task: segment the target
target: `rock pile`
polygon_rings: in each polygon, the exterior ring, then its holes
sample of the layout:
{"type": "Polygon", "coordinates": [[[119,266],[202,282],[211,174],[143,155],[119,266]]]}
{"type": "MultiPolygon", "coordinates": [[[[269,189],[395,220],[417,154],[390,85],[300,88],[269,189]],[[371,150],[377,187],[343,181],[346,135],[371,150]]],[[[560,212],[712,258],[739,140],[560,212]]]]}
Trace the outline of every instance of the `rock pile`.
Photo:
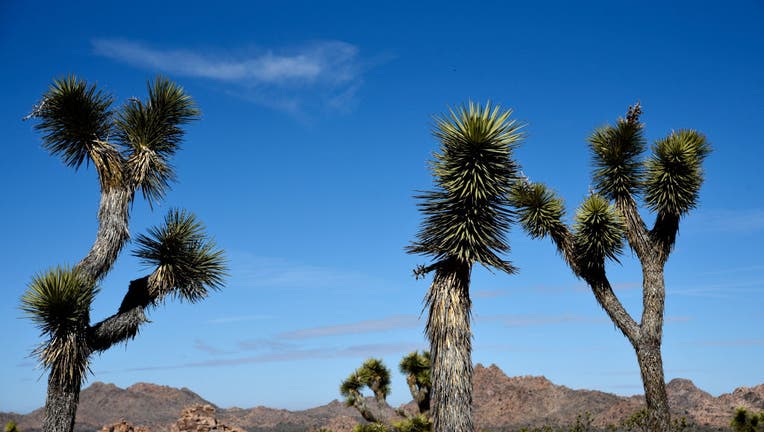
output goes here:
{"type": "Polygon", "coordinates": [[[245,430],[235,427],[228,426],[219,422],[215,416],[216,410],[212,405],[198,405],[183,409],[180,417],[177,422],[170,427],[170,432],[246,432],[245,430]]]}

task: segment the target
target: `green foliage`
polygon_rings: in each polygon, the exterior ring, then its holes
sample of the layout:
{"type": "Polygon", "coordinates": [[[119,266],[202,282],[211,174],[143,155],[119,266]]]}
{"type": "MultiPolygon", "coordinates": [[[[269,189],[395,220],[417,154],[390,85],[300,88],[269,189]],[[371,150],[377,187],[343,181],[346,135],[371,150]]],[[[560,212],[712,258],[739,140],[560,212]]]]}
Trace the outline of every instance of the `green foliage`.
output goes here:
{"type": "Polygon", "coordinates": [[[4,431],[7,432],[19,432],[16,422],[15,422],[11,420],[7,422],[4,428],[4,431]]]}
{"type": "Polygon", "coordinates": [[[175,179],[174,172],[169,160],[179,148],[185,131],[180,127],[199,117],[200,113],[191,97],[184,92],[183,88],[163,77],[157,77],[153,84],[148,86],[148,100],[144,102],[133,98],[123,107],[116,120],[117,137],[128,152],[128,166],[135,185],[141,188],[144,197],[150,204],[163,198],[170,182],[175,179]]]}
{"type": "Polygon", "coordinates": [[[52,154],[60,157],[67,166],[76,168],[89,159],[90,153],[97,140],[106,140],[109,136],[112,126],[110,106],[113,102],[113,97],[96,89],[96,85],[90,85],[74,76],[70,75],[54,81],[28,118],[39,118],[39,123],[34,127],[43,134],[43,147],[52,154]]]}
{"type": "Polygon", "coordinates": [[[414,351],[403,357],[399,365],[399,369],[402,374],[413,377],[416,383],[420,387],[431,387],[431,376],[430,372],[431,366],[430,354],[427,350],[421,353],[414,351]]]}
{"type": "Polygon", "coordinates": [[[394,424],[393,427],[396,432],[432,432],[432,420],[427,417],[423,415],[418,415],[413,417],[403,420],[394,424]]]}
{"type": "Polygon", "coordinates": [[[391,378],[389,370],[380,359],[371,358],[366,360],[356,372],[362,382],[372,390],[378,399],[383,400],[390,394],[391,388],[391,378]]]}
{"type": "Polygon", "coordinates": [[[623,246],[623,221],[612,205],[602,196],[593,193],[580,206],[575,217],[574,234],[576,249],[576,255],[582,266],[587,266],[591,269],[603,265],[605,258],[609,258],[617,261],[617,256],[621,253],[623,246]]]}
{"type": "MultiPolygon", "coordinates": [[[[647,409],[643,409],[636,412],[627,418],[623,420],[616,426],[612,426],[612,430],[616,431],[631,432],[650,432],[651,430],[648,424],[648,413],[647,409]]],[[[688,424],[685,417],[672,420],[670,428],[668,432],[681,432],[693,430],[692,425],[688,424]]]]}
{"type": "Polygon", "coordinates": [[[524,179],[515,183],[510,192],[510,203],[517,209],[516,216],[521,225],[532,238],[540,238],[558,233],[565,229],[562,220],[565,210],[563,202],[557,195],[543,184],[539,183],[532,183],[524,179]]]}
{"type": "Polygon", "coordinates": [[[34,276],[21,300],[21,308],[40,329],[47,341],[40,345],[34,352],[45,368],[50,369],[52,377],[62,384],[80,382],[89,368],[90,351],[86,338],[91,304],[98,290],[93,283],[84,279],[71,268],[57,267],[34,276]]]}
{"type": "Polygon", "coordinates": [[[733,432],[764,432],[764,410],[758,414],[754,413],[749,413],[745,408],[739,407],[736,411],[730,424],[733,432]]]}
{"type": "Polygon", "coordinates": [[[162,294],[171,293],[179,298],[194,302],[206,297],[208,289],[218,289],[222,287],[226,266],[222,250],[216,250],[216,244],[206,236],[202,223],[198,221],[194,215],[183,210],[172,209],[166,214],[163,226],[150,228],[147,235],[140,235],[137,239],[138,247],[133,254],[140,258],[143,263],[149,266],[156,266],[151,282],[162,294]]]}
{"type": "Polygon", "coordinates": [[[359,397],[362,397],[361,392],[365,385],[365,384],[361,379],[357,371],[353,371],[340,385],[340,392],[342,396],[346,398],[345,401],[346,405],[351,406],[355,405],[359,397]]]}
{"type": "Polygon", "coordinates": [[[358,424],[353,428],[353,432],[393,432],[388,427],[383,424],[379,423],[367,423],[363,424],[358,424]]]}
{"type": "Polygon", "coordinates": [[[361,391],[366,387],[372,390],[378,400],[383,401],[389,394],[391,390],[390,386],[391,382],[390,372],[380,359],[371,358],[366,360],[363,364],[346,378],[340,385],[340,392],[346,399],[346,403],[349,407],[355,405],[359,398],[363,398],[361,391]]]}
{"type": "Polygon", "coordinates": [[[672,133],[666,138],[657,141],[653,147],[653,154],[646,163],[647,173],[645,187],[645,200],[651,210],[665,214],[680,216],[686,213],[697,205],[699,191],[703,181],[702,163],[711,150],[703,134],[690,130],[681,130],[672,133]]]}
{"type": "Polygon", "coordinates": [[[483,106],[471,102],[467,105],[451,111],[449,116],[436,117],[434,136],[440,140],[440,151],[434,155],[431,167],[435,183],[435,190],[418,195],[420,210],[425,214],[425,220],[417,236],[417,241],[407,248],[407,252],[429,255],[439,261],[449,258],[470,264],[477,262],[487,267],[494,267],[510,273],[514,271],[510,263],[499,258],[497,254],[509,251],[505,236],[511,221],[511,213],[508,209],[508,194],[517,175],[518,167],[512,159],[512,152],[522,138],[519,125],[514,120],[510,120],[511,110],[502,111],[499,106],[492,107],[490,102],[483,106]]]}
{"type": "Polygon", "coordinates": [[[645,142],[642,131],[642,124],[637,121],[638,116],[631,120],[619,119],[615,126],[607,126],[596,129],[588,139],[593,155],[594,173],[593,171],[594,186],[597,191],[609,199],[615,199],[619,196],[634,194],[638,191],[641,184],[643,165],[640,157],[645,148],[645,142]]]}

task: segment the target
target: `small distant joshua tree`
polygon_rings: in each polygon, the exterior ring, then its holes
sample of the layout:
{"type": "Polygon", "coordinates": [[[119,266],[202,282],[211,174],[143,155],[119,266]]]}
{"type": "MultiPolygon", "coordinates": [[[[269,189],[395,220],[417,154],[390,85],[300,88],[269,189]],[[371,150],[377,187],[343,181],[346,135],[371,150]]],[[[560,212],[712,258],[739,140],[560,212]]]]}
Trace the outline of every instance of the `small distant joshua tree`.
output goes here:
{"type": "Polygon", "coordinates": [[[578,208],[573,227],[568,227],[562,220],[565,213],[563,202],[545,185],[524,180],[519,182],[512,192],[513,205],[517,208],[519,221],[533,238],[550,237],[574,274],[588,284],[597,301],[635,349],[644,387],[647,409],[647,425],[652,432],[667,432],[671,426],[661,353],[665,296],[664,267],[674,246],[680,219],[696,206],[703,177],[702,163],[711,149],[702,134],[692,130],[675,131],[652,145],[652,154],[644,160],[642,156],[646,146],[640,119],[641,107],[637,102],[615,125],[598,128],[589,138],[594,164],[594,188],[590,195],[578,208]],[[615,294],[605,270],[605,259],[616,260],[622,251],[624,235],[641,264],[643,276],[643,308],[641,320],[638,324],[625,309],[615,294]],[[639,212],[637,200],[641,198],[647,208],[656,214],[654,226],[648,229],[639,212]]]}
{"type": "Polygon", "coordinates": [[[132,281],[116,313],[97,323],[90,322],[90,306],[99,289],[98,283],[108,273],[129,237],[128,225],[129,213],[136,191],[140,190],[150,205],[161,200],[175,176],[170,160],[178,149],[184,135],[182,126],[199,117],[199,112],[191,98],[177,85],[161,77],[149,84],[147,100],[130,99],[117,110],[112,110],[113,98],[76,77],[70,76],[54,82],[28,117],[38,120],[36,129],[42,132],[43,147],[73,169],[92,162],[98,174],[101,193],[96,239],[87,255],[74,267],[58,266],[34,276],[21,300],[21,308],[40,329],[45,340],[34,352],[49,372],[43,432],[72,432],[82,383],[89,369],[91,355],[135,337],[141,325],[148,321],[144,312],[170,297],[195,302],[206,297],[209,289],[221,289],[226,269],[224,255],[205,234],[203,225],[189,211],[170,210],[161,225],[138,237],[134,254],[154,270],[150,274],[132,281]]]}
{"type": "Polygon", "coordinates": [[[345,398],[346,405],[355,407],[364,419],[372,423],[377,423],[381,422],[373,410],[368,407],[366,400],[362,393],[364,388],[369,388],[373,393],[378,406],[386,405],[386,398],[390,393],[391,376],[389,370],[380,359],[371,358],[367,360],[340,384],[340,392],[345,398]]]}
{"type": "Polygon", "coordinates": [[[421,415],[428,415],[430,410],[431,378],[431,371],[430,354],[427,350],[420,353],[416,351],[410,353],[403,358],[399,365],[400,372],[406,376],[406,380],[410,391],[421,415]]]}
{"type": "Polygon", "coordinates": [[[407,248],[407,252],[426,255],[435,260],[433,264],[418,267],[414,274],[420,278],[433,271],[435,275],[424,301],[429,309],[425,331],[430,342],[432,391],[431,397],[433,426],[436,432],[474,432],[472,412],[471,301],[469,290],[472,265],[477,263],[509,273],[515,272],[513,266],[498,255],[510,251],[505,236],[510,224],[509,192],[517,178],[518,168],[512,157],[512,152],[522,138],[518,124],[510,119],[511,111],[504,111],[488,103],[484,106],[470,102],[445,116],[436,119],[434,134],[441,144],[431,164],[436,189],[418,196],[420,210],[426,216],[416,240],[407,248]]]}

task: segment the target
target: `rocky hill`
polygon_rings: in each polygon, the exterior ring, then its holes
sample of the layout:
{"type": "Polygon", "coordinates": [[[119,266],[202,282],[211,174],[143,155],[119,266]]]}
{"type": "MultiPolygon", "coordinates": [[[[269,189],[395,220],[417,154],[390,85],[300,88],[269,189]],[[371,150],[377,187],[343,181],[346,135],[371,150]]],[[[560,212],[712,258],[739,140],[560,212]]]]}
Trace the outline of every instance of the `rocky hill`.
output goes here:
{"type": "MultiPolygon", "coordinates": [[[[106,425],[105,432],[161,431],[172,430],[178,432],[212,430],[263,432],[284,432],[314,430],[324,427],[339,432],[346,432],[362,420],[356,411],[336,400],[326,405],[302,411],[292,411],[262,407],[221,409],[189,390],[143,383],[136,384],[125,389],[97,382],[83,390],[77,418],[77,431],[100,431],[106,425]]],[[[596,427],[617,422],[642,408],[644,402],[641,396],[624,397],[598,391],[572,389],[554,384],[544,377],[509,377],[494,365],[487,367],[476,365],[474,379],[474,395],[475,417],[479,429],[510,430],[527,426],[572,424],[578,414],[587,411],[592,414],[596,427]]],[[[730,393],[715,397],[699,389],[690,380],[676,379],[666,384],[674,416],[683,416],[697,425],[726,428],[736,407],[744,407],[757,411],[764,410],[764,385],[739,388],[730,393]]],[[[27,415],[0,413],[0,422],[15,420],[23,432],[39,430],[43,411],[39,409],[27,415]]]]}

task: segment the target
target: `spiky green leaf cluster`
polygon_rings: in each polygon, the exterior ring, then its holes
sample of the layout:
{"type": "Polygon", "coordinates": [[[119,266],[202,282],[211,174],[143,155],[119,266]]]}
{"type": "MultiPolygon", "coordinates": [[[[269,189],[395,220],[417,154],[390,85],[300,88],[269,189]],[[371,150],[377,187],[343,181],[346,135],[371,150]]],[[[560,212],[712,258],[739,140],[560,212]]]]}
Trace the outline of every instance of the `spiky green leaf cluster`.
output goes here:
{"type": "Polygon", "coordinates": [[[497,254],[508,252],[509,247],[504,236],[512,220],[507,197],[512,183],[517,177],[517,166],[512,159],[512,152],[522,137],[518,123],[510,118],[511,110],[502,111],[499,106],[492,107],[490,102],[483,106],[471,102],[445,116],[436,118],[434,134],[441,142],[440,152],[435,154],[435,158],[431,165],[436,189],[418,196],[420,209],[425,215],[425,220],[415,242],[407,248],[408,252],[429,255],[438,260],[450,258],[471,264],[476,262],[511,273],[514,269],[509,262],[501,259],[497,254]]]}
{"type": "Polygon", "coordinates": [[[431,365],[430,354],[428,351],[424,351],[420,354],[418,351],[414,351],[403,357],[399,365],[400,372],[408,376],[413,376],[416,382],[419,387],[431,387],[431,365]]]}
{"type": "Polygon", "coordinates": [[[131,99],[120,112],[116,121],[118,138],[129,154],[127,164],[136,187],[140,187],[144,197],[150,204],[163,198],[170,183],[174,178],[174,172],[170,160],[180,146],[185,131],[180,127],[197,118],[200,113],[191,97],[184,92],[183,88],[163,77],[158,77],[148,88],[148,100],[144,102],[137,99],[131,99]]]}
{"type": "Polygon", "coordinates": [[[89,154],[98,141],[107,140],[112,127],[111,106],[113,98],[99,90],[74,76],[70,75],[64,78],[54,80],[50,87],[29,117],[39,118],[39,123],[34,127],[43,133],[43,147],[52,154],[60,157],[67,166],[78,168],[84,162],[89,161],[89,154]]]}
{"type": "Polygon", "coordinates": [[[423,415],[419,414],[419,415],[414,416],[393,424],[394,430],[397,432],[432,432],[432,420],[427,417],[423,415]]]}
{"type": "Polygon", "coordinates": [[[593,154],[594,171],[593,176],[595,189],[604,196],[610,199],[637,193],[641,186],[643,171],[643,165],[641,155],[645,148],[645,140],[643,136],[643,124],[636,120],[619,119],[615,126],[605,126],[595,130],[588,140],[593,154]]]}
{"type": "Polygon", "coordinates": [[[622,219],[607,199],[600,195],[594,193],[584,201],[579,208],[575,217],[574,232],[574,238],[576,249],[576,256],[583,267],[591,269],[602,267],[606,258],[618,261],[617,257],[622,251],[624,240],[624,229],[622,219]]]}
{"type": "Polygon", "coordinates": [[[355,371],[342,382],[340,386],[340,392],[342,396],[346,398],[345,401],[348,406],[353,406],[360,395],[361,390],[365,387],[365,384],[356,371],[355,371]]]}
{"type": "Polygon", "coordinates": [[[563,201],[552,191],[543,184],[521,180],[516,182],[510,193],[510,201],[516,210],[516,217],[526,232],[533,238],[540,238],[560,232],[565,229],[562,219],[565,212],[563,201]]]}
{"type": "Polygon", "coordinates": [[[383,399],[389,395],[391,391],[391,378],[389,370],[380,359],[372,358],[366,360],[356,372],[362,382],[372,390],[373,390],[376,396],[383,399]]]}
{"type": "Polygon", "coordinates": [[[672,133],[667,137],[656,142],[652,149],[654,154],[646,161],[645,200],[650,209],[659,213],[676,216],[681,216],[697,205],[699,190],[703,181],[702,162],[710,151],[710,147],[703,135],[693,130],[681,130],[672,133]]]}
{"type": "Polygon", "coordinates": [[[183,210],[171,209],[166,216],[162,226],[149,228],[148,235],[140,235],[137,239],[138,246],[134,253],[144,264],[157,267],[150,279],[150,284],[162,294],[171,293],[179,298],[194,302],[207,296],[208,289],[218,289],[222,287],[223,279],[226,274],[226,264],[222,250],[216,249],[216,244],[206,236],[203,226],[194,215],[183,210]]]}
{"type": "Polygon", "coordinates": [[[58,267],[34,276],[21,300],[21,308],[38,327],[48,340],[35,350],[43,366],[50,369],[52,377],[62,384],[79,383],[88,370],[90,351],[86,338],[91,304],[98,290],[93,283],[87,281],[70,268],[58,267]]]}

